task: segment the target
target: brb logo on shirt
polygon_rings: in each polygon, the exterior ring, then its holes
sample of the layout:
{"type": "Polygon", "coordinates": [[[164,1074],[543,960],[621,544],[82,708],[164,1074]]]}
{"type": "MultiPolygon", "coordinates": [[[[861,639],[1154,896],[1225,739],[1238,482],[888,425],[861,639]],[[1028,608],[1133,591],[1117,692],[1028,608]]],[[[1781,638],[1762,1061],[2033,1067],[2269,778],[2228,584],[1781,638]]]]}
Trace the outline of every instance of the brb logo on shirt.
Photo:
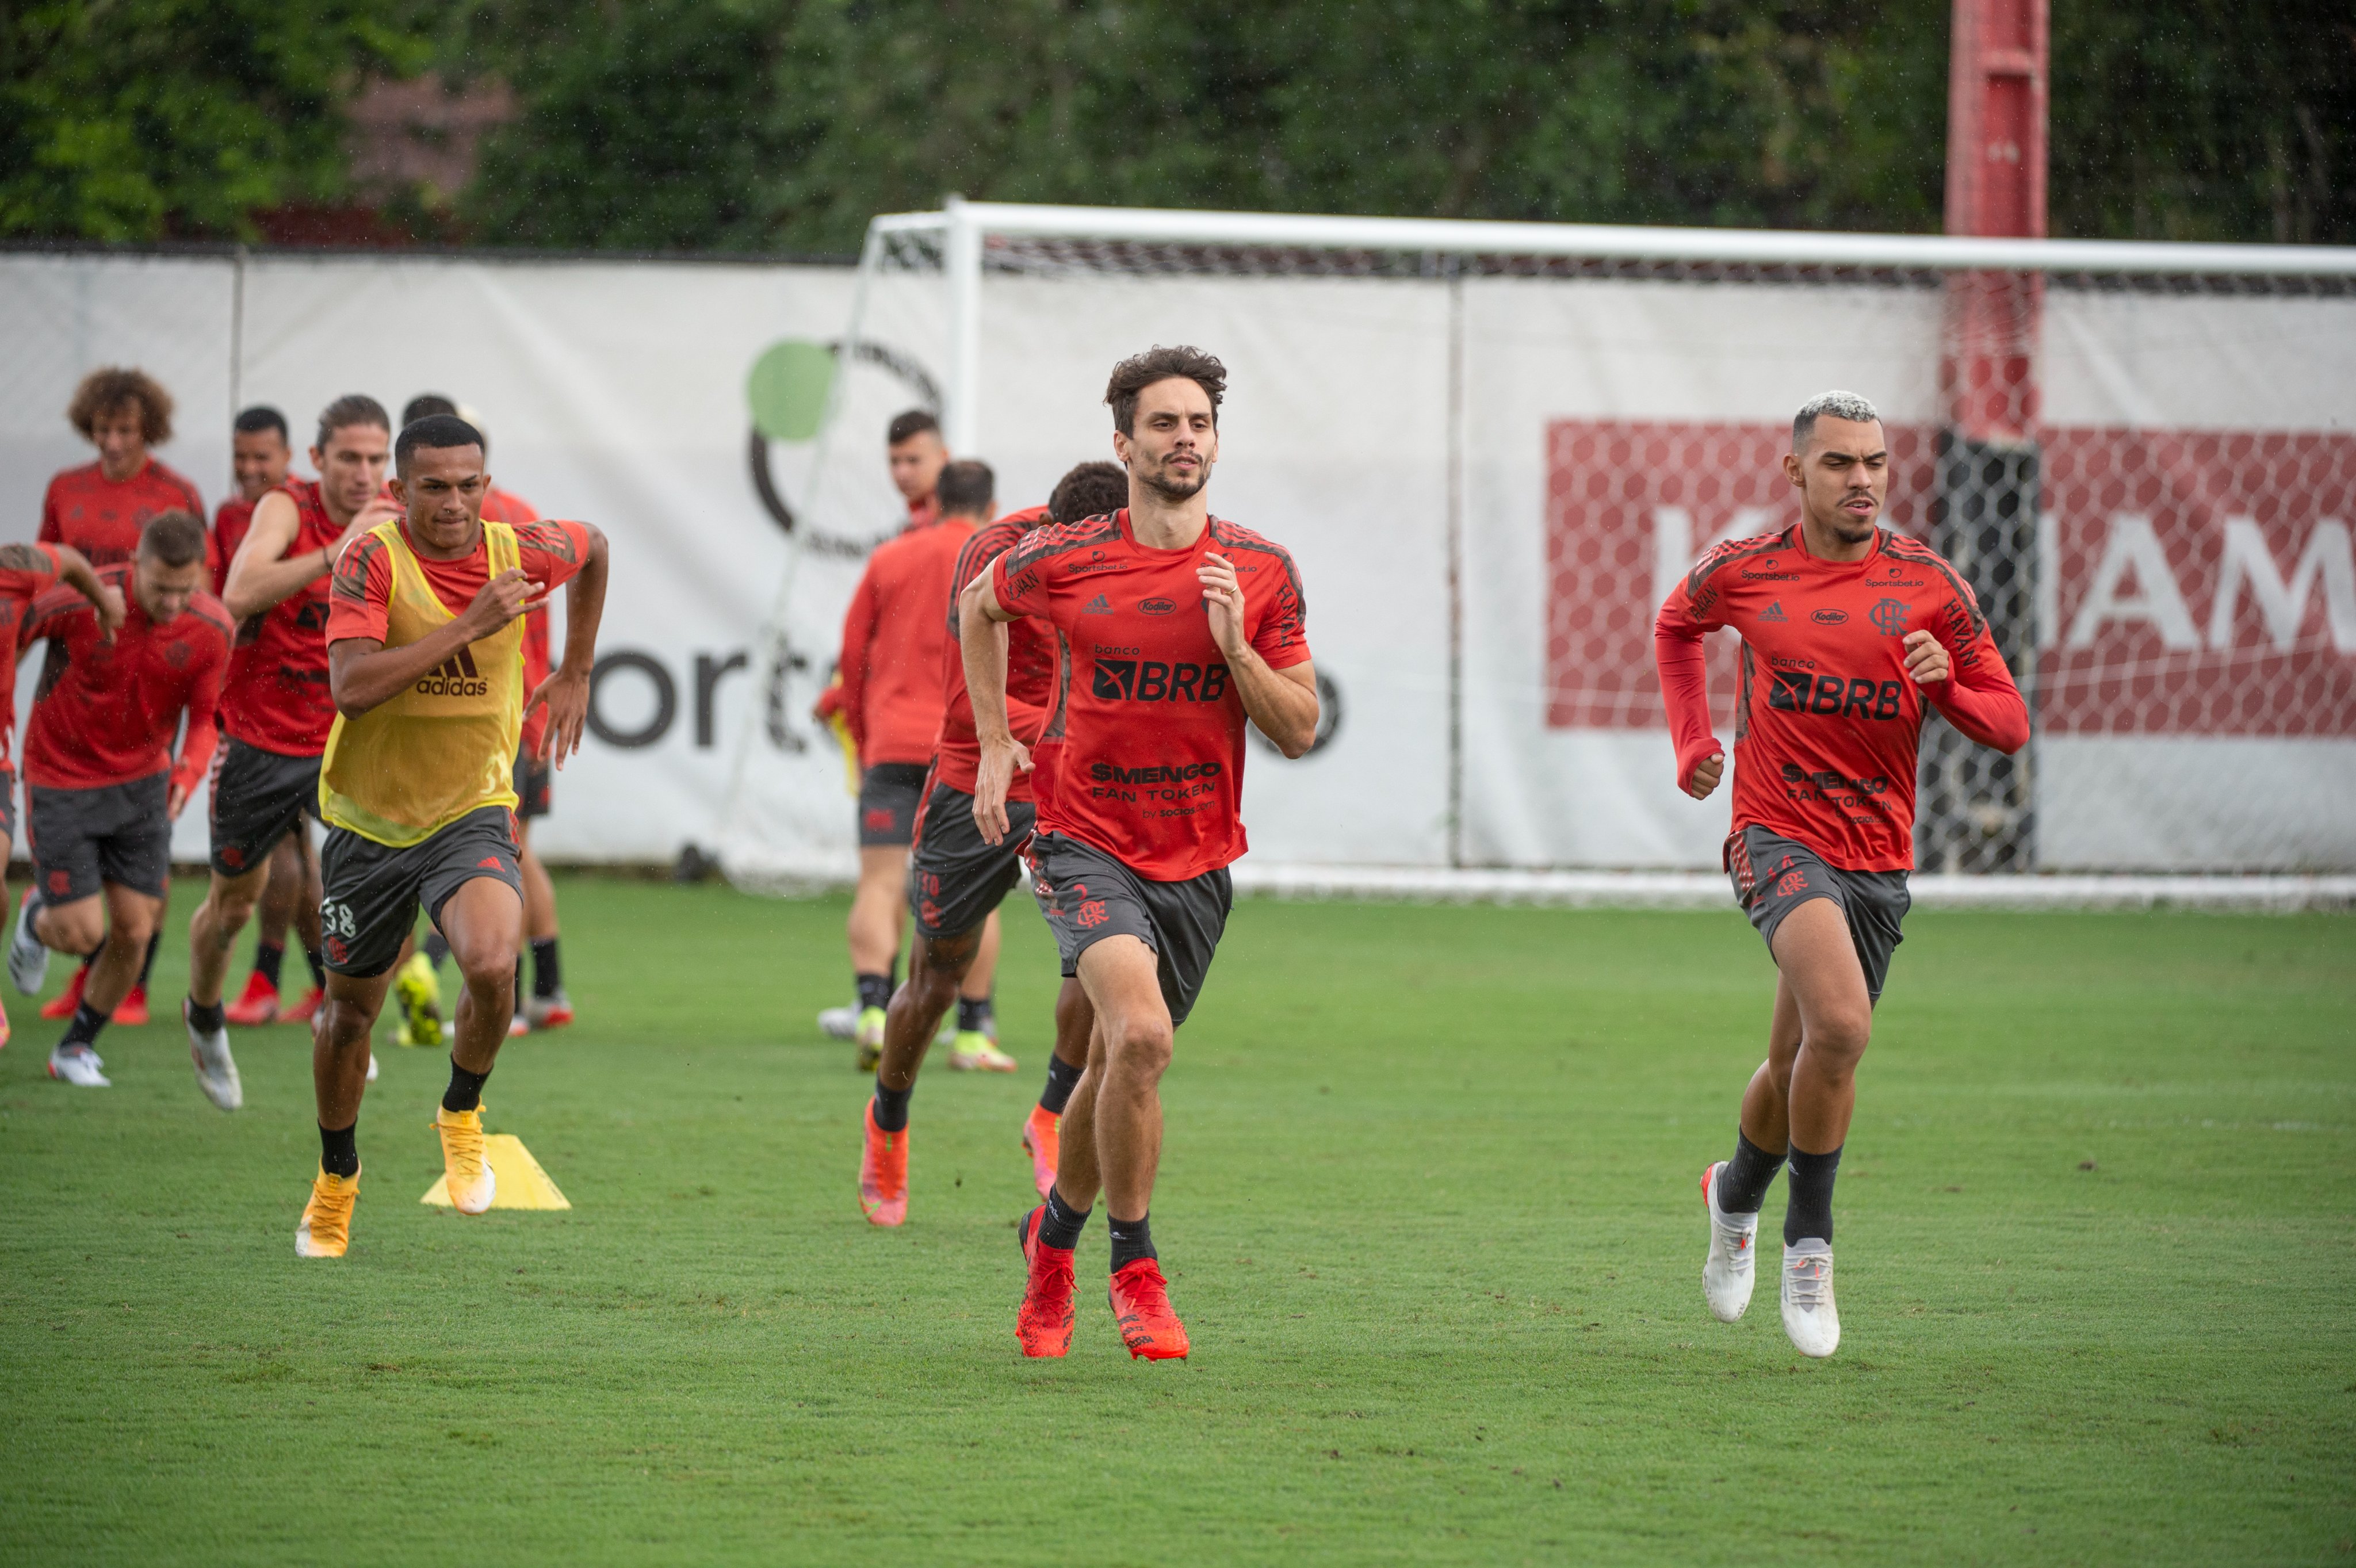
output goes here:
{"type": "Polygon", "coordinates": [[[1897,681],[1845,680],[1836,675],[1812,675],[1803,671],[1774,671],[1767,705],[1772,710],[1825,716],[1868,718],[1887,720],[1899,718],[1901,709],[1902,684],[1897,681]]]}
{"type": "Polygon", "coordinates": [[[1228,667],[1220,662],[1204,666],[1189,662],[1166,663],[1153,660],[1099,658],[1093,666],[1092,694],[1098,699],[1149,702],[1171,701],[1217,702],[1227,690],[1228,667]]]}
{"type": "Polygon", "coordinates": [[[455,654],[417,682],[415,689],[419,694],[474,697],[488,694],[487,682],[483,679],[468,648],[461,648],[455,654]]]}

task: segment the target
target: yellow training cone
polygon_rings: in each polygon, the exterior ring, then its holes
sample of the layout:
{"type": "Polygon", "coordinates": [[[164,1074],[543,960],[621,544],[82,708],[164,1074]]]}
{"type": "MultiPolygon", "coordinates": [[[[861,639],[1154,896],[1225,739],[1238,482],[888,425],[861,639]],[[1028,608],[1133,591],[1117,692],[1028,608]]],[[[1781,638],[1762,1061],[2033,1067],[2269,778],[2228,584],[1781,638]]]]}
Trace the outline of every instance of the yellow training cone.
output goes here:
{"type": "MultiPolygon", "coordinates": [[[[519,1138],[511,1134],[486,1134],[485,1155],[498,1180],[492,1208],[561,1210],[573,1207],[519,1138]]],[[[438,1177],[420,1202],[437,1207],[451,1207],[445,1177],[438,1177]]]]}

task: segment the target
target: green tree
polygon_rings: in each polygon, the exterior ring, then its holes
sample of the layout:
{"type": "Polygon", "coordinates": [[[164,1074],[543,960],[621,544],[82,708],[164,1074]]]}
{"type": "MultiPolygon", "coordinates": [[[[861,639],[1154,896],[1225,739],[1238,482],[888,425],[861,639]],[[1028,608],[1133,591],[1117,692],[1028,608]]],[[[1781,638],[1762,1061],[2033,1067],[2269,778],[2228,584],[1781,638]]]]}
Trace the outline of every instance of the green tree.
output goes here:
{"type": "Polygon", "coordinates": [[[414,73],[430,59],[432,38],[410,5],[353,0],[32,0],[0,12],[0,232],[134,241],[169,237],[252,237],[252,212],[294,199],[330,200],[345,189],[342,103],[365,72],[414,73]]]}

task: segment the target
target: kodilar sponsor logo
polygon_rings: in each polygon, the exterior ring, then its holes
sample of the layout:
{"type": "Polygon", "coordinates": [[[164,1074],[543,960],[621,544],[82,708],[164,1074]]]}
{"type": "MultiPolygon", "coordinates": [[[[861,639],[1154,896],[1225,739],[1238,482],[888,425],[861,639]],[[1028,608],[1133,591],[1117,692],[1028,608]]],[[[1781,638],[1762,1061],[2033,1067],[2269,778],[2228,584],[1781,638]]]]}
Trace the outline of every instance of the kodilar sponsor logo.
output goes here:
{"type": "Polygon", "coordinates": [[[1813,612],[1811,618],[1817,624],[1830,626],[1845,624],[1848,618],[1845,611],[1836,608],[1819,608],[1813,612]]]}
{"type": "Polygon", "coordinates": [[[1164,597],[1153,597],[1140,601],[1138,607],[1140,612],[1147,616],[1161,617],[1173,614],[1178,607],[1176,601],[1164,597]]]}

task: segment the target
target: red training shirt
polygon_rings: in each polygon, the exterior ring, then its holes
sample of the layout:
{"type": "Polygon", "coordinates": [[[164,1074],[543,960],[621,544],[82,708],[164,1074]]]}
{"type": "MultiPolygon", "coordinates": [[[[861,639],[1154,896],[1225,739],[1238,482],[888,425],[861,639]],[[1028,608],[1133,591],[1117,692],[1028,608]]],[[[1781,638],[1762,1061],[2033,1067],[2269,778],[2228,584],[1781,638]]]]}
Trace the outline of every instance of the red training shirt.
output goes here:
{"type": "MultiPolygon", "coordinates": [[[[187,479],[151,456],[134,476],[119,483],[107,479],[99,462],[60,471],[50,479],[44,499],[38,538],[41,542],[62,543],[78,550],[95,566],[128,562],[135,555],[144,526],[149,519],[166,510],[187,510],[202,521],[206,513],[196,488],[187,479]]],[[[220,570],[209,545],[208,564],[220,570]]]]}
{"type": "Polygon", "coordinates": [[[1282,547],[1237,524],[1213,517],[1194,543],[1176,550],[1151,549],[1134,542],[1127,508],[1110,515],[1035,531],[996,561],[992,588],[1004,610],[1050,621],[1067,657],[1061,702],[1043,738],[1061,744],[1055,778],[1036,813],[1039,832],[1059,832],[1105,852],[1149,880],[1178,882],[1226,866],[1248,848],[1239,812],[1247,716],[1210,626],[1196,570],[1213,551],[1233,563],[1246,599],[1246,639],[1270,668],[1280,670],[1306,662],[1305,603],[1295,563],[1282,547]]]}
{"type": "Polygon", "coordinates": [[[197,593],[185,612],[161,626],[150,621],[132,592],[132,565],[122,564],[99,569],[99,579],[123,592],[126,621],[111,639],[104,637],[94,607],[71,586],[54,586],[36,598],[19,631],[19,651],[46,638],[50,642],[25,738],[24,773],[29,785],[52,789],[93,789],[138,780],[170,768],[172,784],[191,794],[204,778],[219,736],[215,717],[234,629],[225,607],[209,593],[197,593]],[[186,710],[187,733],[176,766],[169,749],[186,710]]]}
{"type": "MultiPolygon", "coordinates": [[[[248,618],[240,627],[221,703],[224,730],[241,743],[278,755],[310,757],[322,755],[337,713],[329,684],[325,633],[328,619],[329,575],[323,573],[264,612],[248,618]]],[[[332,546],[344,532],[326,512],[319,481],[291,478],[275,488],[293,500],[298,511],[298,530],[283,554],[294,557],[332,546]]]]}
{"type": "MultiPolygon", "coordinates": [[[[335,571],[326,639],[330,644],[353,638],[381,641],[387,632],[393,564],[381,541],[370,533],[355,540],[339,558],[335,571]]],[[[586,525],[576,521],[543,521],[515,528],[520,566],[530,582],[551,590],[573,577],[588,559],[589,539],[586,525]]],[[[489,582],[487,553],[480,539],[471,555],[455,560],[434,560],[419,553],[403,519],[400,525],[426,580],[452,614],[462,613],[489,582]]]]}
{"type": "MultiPolygon", "coordinates": [[[[958,595],[1027,532],[1050,521],[1047,507],[1038,506],[1009,513],[973,533],[959,552],[952,578],[943,667],[944,714],[936,746],[935,781],[969,795],[977,786],[979,743],[959,643],[958,595]]],[[[1016,740],[1035,747],[1053,708],[1060,665],[1056,634],[1045,622],[1027,618],[1009,624],[1005,694],[1011,726],[1016,740]]],[[[1036,757],[1032,773],[1017,773],[1009,785],[1009,800],[1033,800],[1036,757]]]]}
{"type": "MultiPolygon", "coordinates": [[[[549,616],[545,606],[528,612],[523,640],[524,690],[528,698],[552,673],[549,616]]],[[[522,498],[506,490],[494,489],[487,495],[480,515],[487,520],[519,525],[541,521],[540,514],[522,498]]],[[[542,741],[549,717],[545,704],[530,710],[523,719],[519,749],[527,756],[535,753],[542,741]]]]}
{"type": "Polygon", "coordinates": [[[234,496],[222,501],[215,512],[212,526],[212,563],[213,590],[217,597],[225,595],[226,579],[238,550],[250,528],[256,502],[234,496]]]}
{"type": "MultiPolygon", "coordinates": [[[[0,544],[0,629],[5,629],[8,648],[16,649],[22,621],[36,596],[58,583],[59,562],[55,544],[0,544]]],[[[15,682],[0,682],[0,773],[10,773],[14,755],[15,682]]],[[[1,789],[13,787],[13,777],[1,789]]]]}
{"type": "Polygon", "coordinates": [[[1836,868],[1862,871],[1911,870],[1919,736],[1926,697],[1963,735],[2010,754],[2030,736],[2027,710],[1968,586],[1941,555],[1912,538],[1881,530],[1863,560],[1835,564],[1811,556],[1796,523],[1779,534],[1730,542],[1710,551],[1662,606],[1655,629],[1656,662],[1676,746],[1680,784],[1719,745],[1710,733],[1702,639],[1708,631],[1732,625],[1742,636],[1731,819],[1735,834],[1754,824],[1805,845],[1836,868]],[[1902,639],[1918,629],[1928,629],[1950,656],[1951,679],[1919,687],[1904,668],[1902,639]]]}
{"type": "Polygon", "coordinates": [[[955,564],[962,545],[976,531],[969,521],[954,519],[915,525],[874,550],[846,611],[840,664],[842,685],[842,711],[862,768],[886,763],[929,763],[943,718],[944,596],[952,592],[955,564]]]}

